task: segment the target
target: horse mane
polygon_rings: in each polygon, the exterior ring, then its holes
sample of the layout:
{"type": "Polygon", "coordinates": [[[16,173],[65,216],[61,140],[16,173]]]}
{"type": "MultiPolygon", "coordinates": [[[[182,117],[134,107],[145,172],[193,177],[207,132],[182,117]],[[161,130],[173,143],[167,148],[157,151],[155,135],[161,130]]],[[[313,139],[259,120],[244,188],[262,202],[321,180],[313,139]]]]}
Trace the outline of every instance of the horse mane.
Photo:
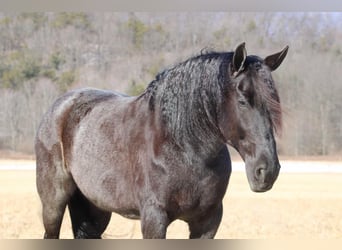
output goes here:
{"type": "Polygon", "coordinates": [[[218,116],[220,111],[219,107],[222,99],[223,89],[225,83],[228,76],[227,70],[229,61],[228,58],[232,57],[233,53],[226,53],[211,52],[207,53],[202,53],[158,74],[155,79],[148,86],[143,95],[148,99],[150,110],[154,110],[158,107],[161,113],[162,119],[177,142],[182,142],[189,138],[193,141],[200,143],[211,139],[215,133],[220,134],[218,126],[218,116]]]}

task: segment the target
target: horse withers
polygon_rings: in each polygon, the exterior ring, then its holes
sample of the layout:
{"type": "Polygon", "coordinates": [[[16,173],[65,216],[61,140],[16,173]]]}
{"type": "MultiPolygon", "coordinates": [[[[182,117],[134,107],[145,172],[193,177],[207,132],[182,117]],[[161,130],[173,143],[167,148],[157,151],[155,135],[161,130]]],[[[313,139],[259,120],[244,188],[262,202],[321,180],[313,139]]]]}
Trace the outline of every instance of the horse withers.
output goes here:
{"type": "Polygon", "coordinates": [[[231,161],[226,144],[230,144],[239,152],[246,164],[246,172],[252,191],[261,192],[269,190],[277,178],[280,169],[274,135],[281,127],[281,108],[278,94],[271,74],[281,63],[287,54],[288,46],[283,50],[264,59],[246,53],[245,44],[241,43],[233,52],[220,53],[212,52],[193,57],[158,74],[139,97],[130,97],[119,93],[89,88],[73,90],[58,98],[43,117],[36,135],[35,146],[37,165],[37,188],[42,204],[43,222],[45,229],[45,238],[58,238],[65,209],[69,208],[74,238],[100,238],[111,218],[111,213],[115,212],[129,218],[140,219],[143,238],[165,238],[168,225],[177,218],[189,223],[190,238],[214,238],[222,218],[222,200],[225,194],[231,172],[231,161]]]}

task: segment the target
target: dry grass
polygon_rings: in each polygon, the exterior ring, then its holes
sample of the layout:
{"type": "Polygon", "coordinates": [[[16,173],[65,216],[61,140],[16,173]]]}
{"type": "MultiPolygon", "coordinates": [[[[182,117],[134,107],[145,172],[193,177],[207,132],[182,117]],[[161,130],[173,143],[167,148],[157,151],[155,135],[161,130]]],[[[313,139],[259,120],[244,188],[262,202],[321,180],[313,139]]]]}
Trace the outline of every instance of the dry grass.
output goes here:
{"type": "MultiPolygon", "coordinates": [[[[270,192],[259,194],[250,192],[245,173],[233,172],[230,185],[224,200],[224,216],[216,238],[254,238],[275,239],[282,238],[306,238],[310,239],[325,238],[342,238],[342,174],[302,174],[282,173],[274,187],[270,192]]],[[[42,238],[43,232],[40,204],[35,187],[35,172],[31,170],[19,171],[4,171],[0,172],[0,238],[42,238]]],[[[104,235],[105,238],[141,238],[139,221],[132,221],[113,214],[111,222],[104,235]]],[[[179,220],[170,225],[168,232],[168,238],[186,238],[188,234],[187,225],[179,220]]],[[[61,230],[61,238],[72,238],[70,222],[67,212],[61,230]]]]}

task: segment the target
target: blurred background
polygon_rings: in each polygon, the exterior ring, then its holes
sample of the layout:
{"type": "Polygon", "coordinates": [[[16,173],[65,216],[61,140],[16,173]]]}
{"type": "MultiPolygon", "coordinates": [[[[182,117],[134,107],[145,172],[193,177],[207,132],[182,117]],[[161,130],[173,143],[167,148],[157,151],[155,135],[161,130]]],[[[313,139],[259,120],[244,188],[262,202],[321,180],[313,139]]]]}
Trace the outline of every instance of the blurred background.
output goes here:
{"type": "Polygon", "coordinates": [[[278,141],[279,154],[285,156],[332,156],[342,158],[342,73],[342,13],[312,13],[308,12],[300,13],[287,12],[283,13],[189,12],[136,13],[130,12],[103,13],[99,12],[90,13],[62,12],[54,13],[0,13],[0,151],[33,154],[33,139],[42,115],[59,95],[71,89],[88,86],[119,91],[132,95],[139,95],[158,72],[204,50],[232,51],[239,42],[245,41],[248,53],[263,57],[279,51],[287,45],[291,46],[289,53],[283,64],[273,75],[278,88],[285,113],[283,135],[278,141]]]}

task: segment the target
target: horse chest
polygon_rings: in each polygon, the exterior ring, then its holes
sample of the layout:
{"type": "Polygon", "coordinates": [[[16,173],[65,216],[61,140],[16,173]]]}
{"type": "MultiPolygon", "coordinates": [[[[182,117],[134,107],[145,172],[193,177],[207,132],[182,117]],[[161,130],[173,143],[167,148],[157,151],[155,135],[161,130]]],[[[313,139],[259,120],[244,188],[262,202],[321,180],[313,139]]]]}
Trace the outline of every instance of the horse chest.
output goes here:
{"type": "Polygon", "coordinates": [[[212,174],[207,176],[203,178],[199,178],[198,176],[189,176],[180,182],[178,179],[178,185],[174,185],[174,189],[173,192],[170,192],[169,201],[170,213],[173,213],[174,217],[185,219],[185,220],[193,216],[198,216],[199,214],[206,213],[210,208],[214,207],[222,201],[226,189],[227,183],[227,179],[223,177],[217,176],[212,174]]]}

